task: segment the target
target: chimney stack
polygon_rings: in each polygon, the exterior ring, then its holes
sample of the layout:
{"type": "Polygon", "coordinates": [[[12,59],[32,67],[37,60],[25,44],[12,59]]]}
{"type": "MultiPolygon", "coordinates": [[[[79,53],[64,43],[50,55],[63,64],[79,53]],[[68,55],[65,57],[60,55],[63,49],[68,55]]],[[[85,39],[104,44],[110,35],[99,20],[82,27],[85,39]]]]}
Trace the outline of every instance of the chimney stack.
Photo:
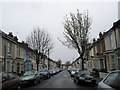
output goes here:
{"type": "Polygon", "coordinates": [[[15,37],[13,38],[17,43],[18,39],[17,36],[13,36],[15,37]]]}
{"type": "Polygon", "coordinates": [[[102,33],[100,31],[99,36],[100,39],[102,37],[102,33]]]}
{"type": "Polygon", "coordinates": [[[13,36],[12,32],[9,32],[8,36],[9,36],[13,38],[13,36]]]}
{"type": "Polygon", "coordinates": [[[93,39],[93,43],[95,43],[96,39],[94,37],[93,39]]]}

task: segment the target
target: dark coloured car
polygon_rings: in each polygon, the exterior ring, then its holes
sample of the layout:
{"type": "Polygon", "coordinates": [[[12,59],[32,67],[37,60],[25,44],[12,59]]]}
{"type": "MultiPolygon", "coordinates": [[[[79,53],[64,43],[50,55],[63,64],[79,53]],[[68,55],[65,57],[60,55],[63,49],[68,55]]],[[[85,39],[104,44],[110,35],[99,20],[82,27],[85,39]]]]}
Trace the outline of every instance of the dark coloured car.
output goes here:
{"type": "Polygon", "coordinates": [[[49,70],[50,74],[50,76],[53,76],[54,74],[53,70],[49,70]]]}
{"type": "Polygon", "coordinates": [[[94,86],[96,85],[96,80],[93,76],[92,73],[88,70],[79,70],[76,74],[75,72],[74,81],[76,84],[84,84],[89,83],[89,85],[94,86]]]}
{"type": "Polygon", "coordinates": [[[26,71],[23,76],[20,77],[21,83],[21,85],[30,84],[34,84],[35,85],[40,82],[40,76],[38,72],[39,71],[33,70],[29,70],[31,71],[26,71]]]}
{"type": "Polygon", "coordinates": [[[71,68],[69,68],[66,70],[70,73],[71,68]]]}
{"type": "Polygon", "coordinates": [[[53,75],[51,76],[55,75],[61,71],[58,69],[52,69],[54,70],[50,70],[50,75],[53,75]]]}
{"type": "Polygon", "coordinates": [[[40,75],[45,79],[49,79],[50,77],[50,72],[47,70],[41,70],[43,71],[39,71],[39,75],[40,75]]]}
{"type": "Polygon", "coordinates": [[[74,78],[75,73],[78,72],[79,69],[73,68],[72,67],[69,71],[69,72],[72,78],[73,76],[74,78]]]}
{"type": "Polygon", "coordinates": [[[0,85],[2,86],[2,90],[14,90],[12,89],[19,90],[20,88],[20,79],[18,75],[14,73],[8,72],[0,72],[0,77],[2,77],[2,80],[0,80],[0,85]]]}

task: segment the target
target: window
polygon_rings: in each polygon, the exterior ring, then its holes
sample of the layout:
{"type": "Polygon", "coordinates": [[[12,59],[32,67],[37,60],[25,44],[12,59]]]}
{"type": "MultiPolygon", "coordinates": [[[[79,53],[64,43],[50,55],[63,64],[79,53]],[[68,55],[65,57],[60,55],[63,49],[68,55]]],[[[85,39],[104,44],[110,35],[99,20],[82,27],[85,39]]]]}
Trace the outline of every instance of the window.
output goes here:
{"type": "Polygon", "coordinates": [[[104,63],[104,59],[100,59],[100,69],[104,69],[105,67],[104,63]]]}
{"type": "Polygon", "coordinates": [[[34,73],[34,71],[28,71],[23,74],[25,75],[33,75],[34,73]]]}
{"type": "Polygon", "coordinates": [[[110,34],[109,36],[110,44],[111,49],[112,47],[112,34],[110,34]]]}
{"type": "Polygon", "coordinates": [[[21,64],[17,63],[17,73],[21,72],[20,71],[20,65],[21,64]]]}
{"type": "Polygon", "coordinates": [[[78,73],[79,75],[84,74],[92,74],[87,70],[79,70],[78,73]]]}
{"type": "Polygon", "coordinates": [[[113,70],[116,69],[115,57],[116,56],[111,56],[112,62],[112,68],[113,70]]]}
{"type": "Polygon", "coordinates": [[[17,56],[20,57],[20,48],[21,47],[17,46],[17,56]]]}
{"type": "Polygon", "coordinates": [[[11,73],[8,74],[9,78],[10,79],[14,79],[16,77],[11,73]]]}
{"type": "Polygon", "coordinates": [[[102,44],[100,44],[100,53],[102,53],[102,44]]]}
{"type": "Polygon", "coordinates": [[[120,56],[118,59],[118,66],[117,64],[119,71],[120,69],[120,56]]]}
{"type": "Polygon", "coordinates": [[[115,37],[114,33],[111,33],[109,36],[109,40],[110,44],[109,42],[110,46],[110,49],[115,49],[116,45],[115,41],[115,37]]]}
{"type": "Polygon", "coordinates": [[[95,53],[97,53],[98,52],[97,47],[96,45],[95,47],[95,53]]]}
{"type": "Polygon", "coordinates": [[[2,81],[8,80],[8,74],[6,73],[2,75],[2,81]]]}
{"type": "Polygon", "coordinates": [[[11,54],[11,43],[8,43],[7,46],[7,53],[10,54],[11,54]]]}
{"type": "Polygon", "coordinates": [[[103,82],[108,85],[114,88],[120,88],[120,73],[116,72],[114,72],[108,75],[108,76],[103,82]]]}

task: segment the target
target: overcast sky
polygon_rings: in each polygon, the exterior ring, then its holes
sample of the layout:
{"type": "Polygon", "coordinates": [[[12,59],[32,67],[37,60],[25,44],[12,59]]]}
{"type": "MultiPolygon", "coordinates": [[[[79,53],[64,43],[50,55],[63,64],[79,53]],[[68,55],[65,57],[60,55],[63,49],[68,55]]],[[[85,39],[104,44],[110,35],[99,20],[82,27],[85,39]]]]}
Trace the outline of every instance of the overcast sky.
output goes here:
{"type": "Polygon", "coordinates": [[[76,2],[78,1],[70,2],[63,2],[65,1],[59,2],[52,2],[54,1],[48,2],[10,2],[0,3],[0,22],[0,29],[6,33],[13,32],[13,34],[18,36],[19,41],[25,41],[27,36],[29,35],[33,28],[39,26],[40,28],[44,28],[50,35],[55,45],[54,44],[55,47],[53,51],[50,56],[53,60],[57,60],[60,59],[64,62],[63,63],[67,61],[71,61],[75,60],[78,56],[77,52],[74,50],[72,50],[62,45],[57,38],[58,37],[63,40],[64,40],[63,35],[63,29],[64,31],[63,24],[62,24],[64,16],[69,15],[70,12],[75,13],[77,13],[77,9],[79,9],[80,12],[83,12],[85,10],[89,10],[89,16],[93,18],[93,22],[91,28],[91,39],[94,38],[98,38],[98,35],[100,31],[103,32],[109,30],[112,26],[113,22],[117,21],[118,19],[118,0],[112,0],[114,1],[112,2],[88,2],[76,2]]]}

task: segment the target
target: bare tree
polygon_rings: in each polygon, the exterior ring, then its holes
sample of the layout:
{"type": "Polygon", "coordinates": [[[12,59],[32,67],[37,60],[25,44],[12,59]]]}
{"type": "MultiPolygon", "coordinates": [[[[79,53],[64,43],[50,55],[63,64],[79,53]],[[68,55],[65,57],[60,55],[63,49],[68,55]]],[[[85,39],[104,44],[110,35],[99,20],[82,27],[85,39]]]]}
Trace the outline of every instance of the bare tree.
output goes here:
{"type": "Polygon", "coordinates": [[[79,11],[77,8],[77,14],[70,13],[70,17],[66,16],[63,23],[64,27],[64,32],[63,32],[65,40],[66,41],[63,41],[58,38],[62,43],[63,44],[69,48],[74,48],[79,54],[82,61],[82,69],[84,69],[84,64],[85,54],[88,46],[89,38],[89,32],[90,28],[92,21],[91,23],[92,19],[89,17],[88,10],[82,13],[79,13],[79,11]]]}
{"type": "Polygon", "coordinates": [[[61,66],[62,61],[59,59],[60,60],[56,61],[56,64],[59,69],[61,66]]]}
{"type": "Polygon", "coordinates": [[[38,66],[40,62],[40,58],[42,60],[43,59],[44,61],[46,55],[47,57],[48,53],[49,55],[50,53],[53,48],[54,47],[51,39],[48,33],[44,31],[46,30],[43,29],[43,30],[38,27],[39,28],[33,28],[33,30],[27,38],[26,41],[28,43],[29,47],[33,49],[34,50],[36,50],[36,59],[37,69],[38,71],[38,66]]]}
{"type": "Polygon", "coordinates": [[[66,61],[65,66],[68,68],[70,65],[70,61],[66,61]]]}

